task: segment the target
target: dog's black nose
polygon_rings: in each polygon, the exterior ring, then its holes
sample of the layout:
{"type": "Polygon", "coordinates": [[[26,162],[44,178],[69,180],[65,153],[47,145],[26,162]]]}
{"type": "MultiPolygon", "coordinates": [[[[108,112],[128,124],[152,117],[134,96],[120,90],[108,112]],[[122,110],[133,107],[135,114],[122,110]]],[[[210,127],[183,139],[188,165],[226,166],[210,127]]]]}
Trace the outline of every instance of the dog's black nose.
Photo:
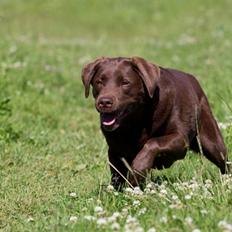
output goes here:
{"type": "Polygon", "coordinates": [[[101,109],[107,109],[112,108],[113,103],[113,99],[110,97],[101,97],[98,101],[98,107],[101,109]]]}

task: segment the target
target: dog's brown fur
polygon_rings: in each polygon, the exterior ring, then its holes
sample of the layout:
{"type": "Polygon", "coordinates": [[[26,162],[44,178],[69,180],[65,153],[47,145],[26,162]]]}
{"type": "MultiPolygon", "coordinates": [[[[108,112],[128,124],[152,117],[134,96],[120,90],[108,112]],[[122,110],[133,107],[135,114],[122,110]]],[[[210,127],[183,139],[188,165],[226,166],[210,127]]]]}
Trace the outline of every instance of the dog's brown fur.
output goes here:
{"type": "MultiPolygon", "coordinates": [[[[199,152],[199,145],[197,141],[197,134],[199,137],[203,153],[207,158],[220,168],[222,173],[226,172],[227,151],[221,134],[216,121],[213,116],[206,97],[197,80],[191,75],[177,70],[160,67],[147,61],[140,57],[124,58],[119,57],[117,58],[101,58],[85,66],[82,72],[82,78],[85,89],[86,98],[88,97],[90,85],[93,85],[93,95],[96,101],[96,109],[100,112],[101,128],[109,147],[108,154],[109,161],[126,177],[128,169],[127,169],[121,159],[123,156],[135,172],[145,175],[146,171],[152,168],[162,169],[170,167],[176,160],[184,158],[188,149],[199,152]]],[[[112,179],[112,184],[117,188],[121,187],[124,182],[124,180],[115,169],[111,167],[112,179]]],[[[141,175],[136,174],[135,177],[141,181],[141,175]]],[[[136,185],[134,178],[130,177],[132,184],[136,185]]]]}

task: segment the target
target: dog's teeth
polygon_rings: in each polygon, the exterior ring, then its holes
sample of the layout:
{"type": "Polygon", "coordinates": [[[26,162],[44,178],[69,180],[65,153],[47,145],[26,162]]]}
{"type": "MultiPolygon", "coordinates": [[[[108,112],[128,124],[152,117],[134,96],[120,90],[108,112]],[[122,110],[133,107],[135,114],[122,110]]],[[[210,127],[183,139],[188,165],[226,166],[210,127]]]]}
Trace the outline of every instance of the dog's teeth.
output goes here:
{"type": "Polygon", "coordinates": [[[108,122],[103,122],[103,125],[110,126],[108,125],[113,125],[115,123],[116,119],[114,117],[114,119],[108,122]]]}

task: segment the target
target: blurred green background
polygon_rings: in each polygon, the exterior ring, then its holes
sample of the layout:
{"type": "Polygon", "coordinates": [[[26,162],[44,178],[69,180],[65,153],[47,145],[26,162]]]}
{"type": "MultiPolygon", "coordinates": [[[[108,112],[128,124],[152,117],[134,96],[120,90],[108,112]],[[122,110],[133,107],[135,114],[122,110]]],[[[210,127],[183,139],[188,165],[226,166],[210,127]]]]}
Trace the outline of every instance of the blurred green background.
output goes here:
{"type": "MultiPolygon", "coordinates": [[[[26,46],[32,54],[37,48],[39,53],[48,57],[50,53],[54,55],[53,59],[66,59],[67,64],[73,63],[68,71],[75,71],[77,79],[80,74],[81,65],[99,56],[126,56],[139,55],[161,65],[178,68],[195,74],[205,86],[206,91],[212,104],[221,104],[215,107],[217,117],[224,120],[224,114],[228,112],[222,101],[215,102],[219,95],[228,103],[230,99],[231,91],[229,87],[231,83],[230,73],[231,65],[230,59],[231,39],[230,11],[232,2],[228,0],[217,1],[207,0],[203,2],[199,0],[191,1],[178,0],[174,1],[153,1],[149,0],[143,1],[136,0],[114,1],[105,0],[97,1],[71,0],[67,2],[62,0],[40,1],[34,0],[30,1],[22,0],[0,0],[0,29],[1,37],[0,46],[5,47],[5,39],[11,41],[11,45],[26,46]],[[211,84],[206,84],[210,80],[211,84]]],[[[5,51],[0,51],[4,61],[5,51]]]]}

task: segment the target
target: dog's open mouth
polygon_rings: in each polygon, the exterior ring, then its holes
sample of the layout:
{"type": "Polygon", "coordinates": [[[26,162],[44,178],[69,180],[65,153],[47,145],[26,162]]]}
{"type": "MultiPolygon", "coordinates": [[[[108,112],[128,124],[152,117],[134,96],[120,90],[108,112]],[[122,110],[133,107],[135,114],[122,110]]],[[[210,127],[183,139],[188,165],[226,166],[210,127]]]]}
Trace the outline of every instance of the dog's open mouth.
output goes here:
{"type": "Polygon", "coordinates": [[[116,113],[102,113],[100,114],[101,118],[101,122],[104,126],[109,127],[114,125],[116,121],[116,113]]]}
{"type": "Polygon", "coordinates": [[[129,114],[124,110],[122,111],[107,112],[100,112],[100,116],[101,124],[104,129],[108,131],[112,131],[116,129],[120,126],[121,122],[121,120],[127,116],[129,114]]]}

